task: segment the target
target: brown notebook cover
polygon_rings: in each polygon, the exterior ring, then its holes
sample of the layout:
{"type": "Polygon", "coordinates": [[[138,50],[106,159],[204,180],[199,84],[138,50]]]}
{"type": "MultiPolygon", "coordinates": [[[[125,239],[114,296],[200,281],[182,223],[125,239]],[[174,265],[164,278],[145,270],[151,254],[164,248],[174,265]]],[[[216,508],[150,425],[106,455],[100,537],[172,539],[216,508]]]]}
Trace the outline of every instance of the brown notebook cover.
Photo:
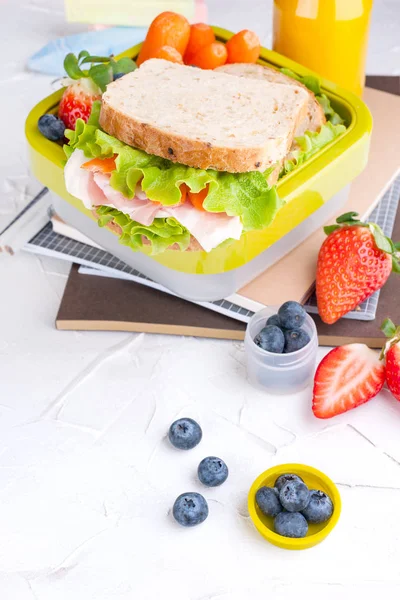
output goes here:
{"type": "MultiPolygon", "coordinates": [[[[73,265],[56,321],[57,328],[62,329],[131,331],[232,339],[244,339],[245,324],[173,296],[128,281],[78,274],[78,267],[73,265]]],[[[381,347],[383,339],[378,327],[387,315],[400,324],[400,303],[398,299],[400,288],[400,276],[392,275],[381,294],[375,321],[359,321],[343,319],[331,327],[322,323],[318,316],[314,317],[318,328],[320,344],[332,346],[353,342],[366,343],[372,347],[381,347]]],[[[323,236],[323,232],[317,232],[258,279],[270,276],[282,286],[289,286],[291,274],[300,273],[303,279],[306,271],[311,286],[315,267],[315,261],[323,236]]],[[[385,150],[379,151],[379,142],[384,143],[382,129],[386,130],[396,113],[379,114],[379,127],[375,116],[375,130],[371,150],[370,165],[352,186],[352,197],[356,201],[372,188],[372,198],[384,188],[385,181],[380,178],[377,185],[377,170],[372,164],[388,165],[386,159],[387,138],[385,150]]],[[[383,168],[388,185],[400,165],[398,136],[390,142],[390,165],[383,168]]],[[[395,94],[400,94],[400,78],[374,77],[368,79],[368,85],[382,88],[395,94]]],[[[399,100],[385,94],[374,94],[374,90],[367,90],[367,95],[376,102],[383,101],[388,110],[395,107],[399,108],[399,100]],[[398,103],[392,107],[392,100],[398,103]]],[[[394,240],[400,240],[400,214],[398,214],[393,235],[394,240]]],[[[257,279],[247,287],[257,286],[257,279]]]]}
{"type": "MultiPolygon", "coordinates": [[[[73,265],[67,284],[56,321],[56,328],[70,330],[103,330],[144,332],[240,340],[244,338],[246,325],[240,322],[179,298],[130,281],[111,278],[79,274],[77,265],[73,265]]],[[[395,323],[400,323],[400,276],[393,274],[381,292],[376,319],[372,321],[357,321],[349,319],[343,319],[331,326],[324,324],[317,315],[312,315],[317,325],[320,345],[333,346],[356,342],[365,343],[374,348],[381,348],[384,338],[379,329],[384,318],[390,316],[395,323]]],[[[400,241],[400,210],[397,216],[393,237],[400,241]]]]}
{"type": "Polygon", "coordinates": [[[90,275],[79,274],[77,265],[73,264],[56,321],[57,329],[130,331],[232,339],[244,339],[245,324],[180,298],[131,281],[90,275]]]}

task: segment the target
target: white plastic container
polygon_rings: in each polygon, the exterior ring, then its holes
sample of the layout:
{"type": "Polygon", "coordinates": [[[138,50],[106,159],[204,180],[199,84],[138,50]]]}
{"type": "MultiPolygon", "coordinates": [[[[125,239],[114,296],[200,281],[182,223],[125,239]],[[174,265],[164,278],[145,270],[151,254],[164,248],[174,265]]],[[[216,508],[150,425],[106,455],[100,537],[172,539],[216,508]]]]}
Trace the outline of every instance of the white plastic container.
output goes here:
{"type": "Polygon", "coordinates": [[[333,215],[338,214],[347,201],[350,187],[346,186],[306,219],[279,240],[253,259],[240,267],[213,274],[189,274],[165,266],[156,261],[152,257],[140,252],[133,252],[130,248],[119,243],[118,237],[106,228],[100,228],[97,223],[68,203],[55,193],[51,192],[53,206],[57,214],[66,222],[80,231],[110,253],[153,280],[158,282],[178,295],[191,301],[215,301],[228,297],[244,286],[300,244],[314,232],[325,224],[333,215]]]}
{"type": "Polygon", "coordinates": [[[318,344],[317,330],[313,320],[308,314],[302,328],[310,335],[310,342],[303,348],[295,352],[286,354],[277,354],[263,350],[254,343],[254,338],[265,326],[267,319],[278,312],[278,307],[266,307],[254,315],[248,324],[245,336],[245,349],[248,378],[251,384],[271,394],[289,394],[299,392],[311,384],[315,372],[318,344]]]}

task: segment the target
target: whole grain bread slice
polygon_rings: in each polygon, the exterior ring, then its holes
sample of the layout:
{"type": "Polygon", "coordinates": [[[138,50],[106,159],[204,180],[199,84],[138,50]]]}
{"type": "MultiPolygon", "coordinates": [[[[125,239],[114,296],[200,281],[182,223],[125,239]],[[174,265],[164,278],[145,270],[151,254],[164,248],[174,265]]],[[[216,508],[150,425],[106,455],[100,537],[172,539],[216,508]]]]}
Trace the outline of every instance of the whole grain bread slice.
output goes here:
{"type": "Polygon", "coordinates": [[[103,95],[100,119],[100,125],[106,132],[124,142],[152,154],[193,167],[231,172],[263,171],[284,158],[291,147],[294,135],[307,112],[309,94],[298,86],[286,85],[248,78],[243,79],[219,72],[203,70],[158,59],[147,61],[137,70],[110,84],[103,95]]]}
{"type": "Polygon", "coordinates": [[[250,78],[299,87],[305,90],[308,94],[308,104],[307,113],[303,120],[299,123],[295,134],[295,138],[303,135],[305,131],[318,131],[326,121],[324,113],[322,108],[315,96],[308,88],[301,83],[275,69],[263,65],[255,64],[235,63],[237,64],[227,64],[216,69],[216,71],[244,78],[250,78]]]}

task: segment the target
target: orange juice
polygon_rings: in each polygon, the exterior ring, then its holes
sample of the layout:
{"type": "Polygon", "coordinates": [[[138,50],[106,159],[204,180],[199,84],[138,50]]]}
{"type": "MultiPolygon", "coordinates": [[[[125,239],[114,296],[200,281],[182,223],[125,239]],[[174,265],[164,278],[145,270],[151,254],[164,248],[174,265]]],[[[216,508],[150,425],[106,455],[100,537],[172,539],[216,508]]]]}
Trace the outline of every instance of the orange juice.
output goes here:
{"type": "Polygon", "coordinates": [[[273,49],[282,54],[313,70],[322,76],[361,96],[365,81],[365,65],[370,17],[373,0],[274,0],[274,34],[273,49]]]}

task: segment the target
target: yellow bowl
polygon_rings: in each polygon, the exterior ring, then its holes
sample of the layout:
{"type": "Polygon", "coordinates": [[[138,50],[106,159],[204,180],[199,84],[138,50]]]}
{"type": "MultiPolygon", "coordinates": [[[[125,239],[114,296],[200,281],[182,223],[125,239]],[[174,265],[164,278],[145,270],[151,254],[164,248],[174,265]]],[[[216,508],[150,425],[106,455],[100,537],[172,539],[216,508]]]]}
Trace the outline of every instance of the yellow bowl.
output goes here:
{"type": "Polygon", "coordinates": [[[261,474],[252,485],[248,497],[248,506],[250,517],[260,534],[271,543],[279,547],[290,550],[301,550],[310,548],[318,544],[326,538],[336,525],[339,519],[341,511],[341,500],[339,492],[335,484],[322,472],[312,467],[301,464],[283,464],[271,468],[261,474]],[[256,503],[256,493],[261,486],[273,487],[276,480],[279,476],[288,473],[292,473],[301,477],[309,488],[324,491],[331,499],[335,508],[329,521],[319,524],[310,524],[306,538],[288,538],[275,533],[273,525],[274,519],[263,514],[256,503]]]}

